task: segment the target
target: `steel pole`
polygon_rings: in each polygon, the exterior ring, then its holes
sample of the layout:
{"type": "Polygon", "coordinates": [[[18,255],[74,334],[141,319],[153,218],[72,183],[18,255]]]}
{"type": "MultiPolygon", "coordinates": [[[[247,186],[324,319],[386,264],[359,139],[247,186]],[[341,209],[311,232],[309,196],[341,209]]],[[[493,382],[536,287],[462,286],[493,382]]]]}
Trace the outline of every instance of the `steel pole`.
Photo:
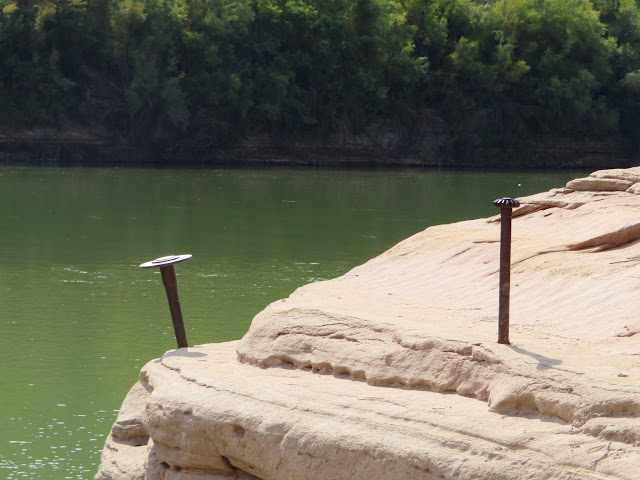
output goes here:
{"type": "Polygon", "coordinates": [[[177,279],[173,264],[160,267],[161,275],[166,292],[170,310],[173,325],[178,348],[188,347],[184,323],[181,310],[177,286],[177,279]]]}
{"type": "Polygon", "coordinates": [[[141,268],[160,268],[162,280],[165,288],[170,310],[173,325],[178,348],[183,348],[188,347],[184,323],[182,315],[178,293],[177,280],[174,264],[190,259],[192,254],[184,254],[161,257],[140,265],[141,268]]]}
{"type": "Polygon", "coordinates": [[[507,197],[493,201],[493,204],[501,209],[500,262],[499,285],[499,308],[498,343],[503,344],[510,344],[509,336],[510,308],[510,277],[511,255],[511,241],[512,209],[519,206],[519,201],[507,197]]]}
{"type": "Polygon", "coordinates": [[[501,208],[501,230],[500,253],[500,268],[499,291],[499,316],[498,343],[505,344],[510,344],[509,337],[510,282],[511,248],[511,230],[512,210],[509,208],[501,208]]]}

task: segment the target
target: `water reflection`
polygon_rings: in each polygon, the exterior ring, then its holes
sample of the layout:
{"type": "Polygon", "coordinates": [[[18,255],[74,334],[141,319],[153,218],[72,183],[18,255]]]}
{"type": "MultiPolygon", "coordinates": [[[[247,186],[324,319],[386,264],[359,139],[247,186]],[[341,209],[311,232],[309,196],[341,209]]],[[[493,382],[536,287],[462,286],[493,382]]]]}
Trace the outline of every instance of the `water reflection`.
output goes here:
{"type": "MultiPolygon", "coordinates": [[[[21,428],[25,434],[29,436],[30,440],[8,440],[8,448],[3,448],[0,457],[0,468],[8,480],[31,478],[87,479],[92,478],[97,468],[96,460],[90,461],[98,456],[105,439],[105,434],[101,429],[106,419],[111,419],[116,412],[108,412],[104,410],[93,411],[89,406],[92,415],[61,412],[59,416],[47,419],[32,414],[31,420],[24,417],[12,417],[8,426],[21,428]]],[[[57,407],[68,407],[64,403],[57,407]]]]}

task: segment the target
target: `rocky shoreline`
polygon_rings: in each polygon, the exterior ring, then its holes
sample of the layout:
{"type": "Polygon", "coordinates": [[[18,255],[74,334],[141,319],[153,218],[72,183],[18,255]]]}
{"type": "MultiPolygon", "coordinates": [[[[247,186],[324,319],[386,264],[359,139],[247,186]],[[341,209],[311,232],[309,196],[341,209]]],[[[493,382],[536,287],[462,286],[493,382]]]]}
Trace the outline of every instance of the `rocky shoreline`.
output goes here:
{"type": "Polygon", "coordinates": [[[240,341],[178,349],[148,363],[126,399],[106,442],[96,480],[370,479],[635,479],[640,466],[640,219],[640,167],[599,171],[551,191],[520,199],[521,207],[513,211],[511,345],[497,345],[498,217],[430,227],[339,278],[301,287],[287,298],[275,302],[255,317],[248,333],[240,341]]]}

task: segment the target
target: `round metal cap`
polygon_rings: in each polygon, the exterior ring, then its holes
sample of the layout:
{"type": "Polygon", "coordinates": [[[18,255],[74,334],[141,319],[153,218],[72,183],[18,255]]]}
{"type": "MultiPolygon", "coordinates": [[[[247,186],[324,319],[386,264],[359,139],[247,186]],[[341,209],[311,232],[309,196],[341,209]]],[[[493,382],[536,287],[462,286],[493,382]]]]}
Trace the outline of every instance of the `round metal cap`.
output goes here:
{"type": "Polygon", "coordinates": [[[516,200],[509,197],[505,197],[505,198],[496,199],[493,203],[493,205],[499,208],[516,208],[520,206],[520,203],[516,200]]]}
{"type": "Polygon", "coordinates": [[[180,255],[172,255],[168,256],[160,257],[154,260],[146,262],[140,265],[141,268],[146,268],[161,267],[163,266],[181,262],[189,259],[193,256],[190,254],[182,254],[180,255]]]}

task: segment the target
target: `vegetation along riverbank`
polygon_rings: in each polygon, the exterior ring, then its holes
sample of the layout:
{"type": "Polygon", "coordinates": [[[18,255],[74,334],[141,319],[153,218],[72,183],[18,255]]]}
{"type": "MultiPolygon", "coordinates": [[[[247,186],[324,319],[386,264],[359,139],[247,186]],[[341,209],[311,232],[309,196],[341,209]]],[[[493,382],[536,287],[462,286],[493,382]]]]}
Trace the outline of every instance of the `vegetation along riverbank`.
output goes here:
{"type": "Polygon", "coordinates": [[[170,162],[235,163],[281,163],[297,157],[304,164],[385,163],[450,166],[589,167],[629,164],[636,161],[640,121],[640,8],[635,0],[354,0],[0,0],[0,161],[27,161],[47,164],[113,162],[114,155],[122,163],[170,162]]]}

